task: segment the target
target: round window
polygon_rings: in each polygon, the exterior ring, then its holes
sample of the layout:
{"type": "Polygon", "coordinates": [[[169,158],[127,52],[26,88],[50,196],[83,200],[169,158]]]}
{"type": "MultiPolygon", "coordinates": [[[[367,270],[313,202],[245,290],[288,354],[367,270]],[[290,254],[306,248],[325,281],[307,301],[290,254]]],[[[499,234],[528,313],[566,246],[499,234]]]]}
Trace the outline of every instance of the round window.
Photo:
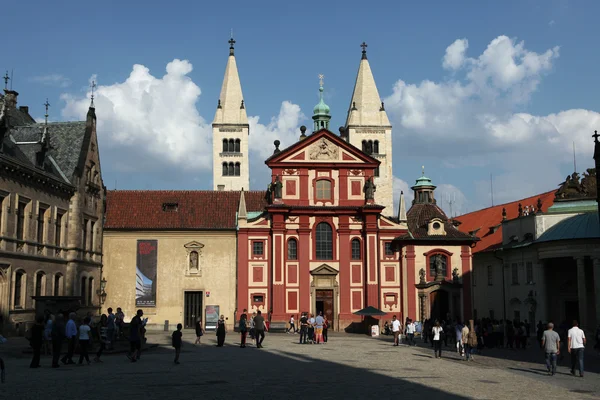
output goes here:
{"type": "Polygon", "coordinates": [[[434,227],[432,228],[436,230],[440,229],[441,226],[439,222],[434,222],[432,226],[434,227]]]}

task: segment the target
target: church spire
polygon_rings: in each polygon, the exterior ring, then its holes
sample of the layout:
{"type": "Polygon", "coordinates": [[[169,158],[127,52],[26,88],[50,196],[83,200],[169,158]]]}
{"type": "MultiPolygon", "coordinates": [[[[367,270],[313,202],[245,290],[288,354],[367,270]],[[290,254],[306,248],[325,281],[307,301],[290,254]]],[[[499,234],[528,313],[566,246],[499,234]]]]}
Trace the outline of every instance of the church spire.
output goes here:
{"type": "Polygon", "coordinates": [[[401,191],[398,212],[398,219],[400,223],[405,222],[407,222],[406,206],[403,191],[401,191]]]}
{"type": "Polygon", "coordinates": [[[234,45],[236,42],[232,36],[228,42],[230,44],[228,60],[215,116],[213,124],[248,124],[247,116],[235,57],[234,52],[234,45]]]}
{"type": "Polygon", "coordinates": [[[313,112],[314,128],[314,132],[318,131],[322,129],[329,129],[329,123],[331,118],[329,106],[324,102],[323,95],[324,90],[323,86],[324,80],[324,74],[319,74],[320,87],[319,88],[319,94],[320,100],[318,104],[314,107],[313,112]]]}
{"type": "Polygon", "coordinates": [[[346,127],[351,126],[389,126],[390,124],[388,117],[378,92],[368,59],[366,50],[367,45],[364,41],[361,45],[362,49],[362,54],[353,94],[350,104],[346,122],[346,127]]]}

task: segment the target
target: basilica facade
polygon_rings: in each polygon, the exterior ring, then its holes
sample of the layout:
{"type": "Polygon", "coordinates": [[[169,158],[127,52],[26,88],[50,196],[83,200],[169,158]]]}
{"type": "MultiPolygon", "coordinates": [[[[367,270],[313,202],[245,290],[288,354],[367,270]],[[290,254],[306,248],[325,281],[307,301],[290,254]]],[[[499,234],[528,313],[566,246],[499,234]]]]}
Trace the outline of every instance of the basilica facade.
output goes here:
{"type": "Polygon", "coordinates": [[[335,134],[330,129],[331,112],[323,98],[324,87],[321,81],[319,103],[313,109],[313,129],[301,128],[297,142],[284,149],[275,141],[273,155],[265,161],[271,172],[267,191],[249,191],[248,119],[232,39],[224,79],[213,122],[213,191],[108,191],[104,241],[105,245],[104,271],[107,281],[106,307],[122,307],[128,316],[137,308],[143,308],[150,327],[162,327],[184,320],[187,327],[200,317],[208,327],[216,310],[225,317],[230,328],[244,309],[267,313],[273,327],[283,327],[290,317],[305,312],[327,314],[334,330],[343,330],[362,320],[355,312],[370,305],[383,310],[387,315],[422,320],[429,318],[467,318],[471,316],[471,246],[478,238],[459,231],[436,203],[433,182],[423,174],[413,185],[415,199],[408,210],[402,193],[396,213],[393,205],[392,128],[375,83],[364,43],[357,75],[344,126],[335,134]]]}

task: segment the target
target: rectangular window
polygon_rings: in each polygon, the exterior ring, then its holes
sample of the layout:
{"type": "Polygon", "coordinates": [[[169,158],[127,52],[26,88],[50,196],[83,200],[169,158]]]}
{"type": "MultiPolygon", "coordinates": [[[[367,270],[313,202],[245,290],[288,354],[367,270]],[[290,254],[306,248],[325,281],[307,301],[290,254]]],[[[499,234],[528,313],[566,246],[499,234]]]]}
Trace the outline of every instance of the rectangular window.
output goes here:
{"type": "Polygon", "coordinates": [[[492,286],[493,284],[493,270],[491,265],[487,266],[487,276],[488,286],[492,286]]]}
{"type": "Polygon", "coordinates": [[[62,224],[62,219],[64,215],[65,214],[59,211],[57,213],[55,229],[55,245],[60,248],[61,244],[62,224]]]}
{"type": "Polygon", "coordinates": [[[331,182],[327,180],[323,179],[321,179],[316,182],[316,199],[319,200],[330,200],[331,198],[331,182]]]}
{"type": "Polygon", "coordinates": [[[393,256],[394,254],[393,248],[392,247],[392,243],[390,242],[385,242],[384,245],[385,251],[385,255],[388,256],[393,256]]]}
{"type": "Polygon", "coordinates": [[[87,245],[88,237],[87,226],[88,228],[88,220],[86,219],[84,219],[83,226],[83,240],[82,247],[84,251],[87,251],[88,247],[87,245]]]}
{"type": "Polygon", "coordinates": [[[90,236],[90,242],[89,249],[90,251],[94,251],[95,250],[94,245],[94,240],[95,236],[94,232],[95,228],[95,221],[92,221],[91,223],[90,236]]]}
{"type": "Polygon", "coordinates": [[[263,256],[264,254],[264,242],[260,241],[254,241],[252,247],[254,256],[263,256]]]}
{"type": "Polygon", "coordinates": [[[518,263],[512,263],[511,268],[512,283],[513,285],[517,285],[519,284],[518,273],[518,263]]]}
{"type": "Polygon", "coordinates": [[[17,214],[17,227],[16,238],[19,240],[24,240],[25,218],[25,209],[27,205],[27,203],[19,201],[18,205],[17,214]]]}
{"type": "Polygon", "coordinates": [[[19,309],[23,308],[22,299],[23,286],[24,274],[22,271],[18,271],[15,275],[14,299],[14,307],[15,309],[19,309]]]}
{"type": "Polygon", "coordinates": [[[533,276],[533,264],[531,261],[527,261],[529,262],[526,262],[526,279],[528,284],[533,284],[534,281],[533,276]]]}
{"type": "Polygon", "coordinates": [[[351,256],[352,260],[360,260],[361,258],[361,247],[360,240],[356,239],[352,240],[351,252],[351,256]]]}
{"type": "Polygon", "coordinates": [[[37,229],[37,243],[43,243],[44,237],[44,216],[48,208],[47,206],[44,206],[40,204],[38,212],[37,229]]]}
{"type": "Polygon", "coordinates": [[[291,260],[297,260],[297,241],[294,239],[290,239],[288,242],[288,259],[291,260]]]}

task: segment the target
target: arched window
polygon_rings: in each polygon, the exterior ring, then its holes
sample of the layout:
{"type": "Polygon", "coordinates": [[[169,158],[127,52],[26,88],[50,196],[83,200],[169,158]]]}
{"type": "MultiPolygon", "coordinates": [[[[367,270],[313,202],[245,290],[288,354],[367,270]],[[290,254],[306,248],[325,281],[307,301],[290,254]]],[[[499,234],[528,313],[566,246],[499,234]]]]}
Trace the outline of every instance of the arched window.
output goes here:
{"type": "Polygon", "coordinates": [[[356,238],[352,240],[351,245],[351,256],[352,260],[360,260],[361,258],[361,245],[360,240],[356,238]]]}
{"type": "Polygon", "coordinates": [[[379,141],[377,140],[375,140],[373,144],[373,153],[378,154],[379,154],[379,141]]]}
{"type": "Polygon", "coordinates": [[[330,225],[326,222],[322,222],[317,225],[316,230],[316,259],[321,260],[329,260],[333,259],[333,244],[332,229],[330,225]]]}
{"type": "Polygon", "coordinates": [[[222,151],[224,152],[228,152],[228,141],[227,139],[223,139],[223,149],[222,151]]]}
{"type": "Polygon", "coordinates": [[[288,251],[288,259],[291,260],[297,260],[297,243],[296,239],[293,239],[293,238],[288,240],[288,247],[287,245],[288,251]]]}
{"type": "Polygon", "coordinates": [[[40,271],[36,273],[35,288],[35,295],[37,296],[41,296],[45,295],[45,284],[46,282],[45,273],[41,271],[40,271]]]}
{"type": "Polygon", "coordinates": [[[445,254],[437,253],[439,254],[434,254],[429,257],[429,274],[432,278],[437,276],[437,270],[436,272],[438,262],[441,262],[441,275],[445,277],[447,276],[447,264],[448,258],[445,254]]]}
{"type": "Polygon", "coordinates": [[[20,309],[24,308],[24,298],[25,298],[24,294],[26,291],[26,275],[23,270],[19,270],[15,272],[14,299],[14,309],[20,309]]]}
{"type": "Polygon", "coordinates": [[[54,287],[53,294],[54,296],[58,296],[62,295],[63,278],[63,274],[58,273],[54,275],[54,287]]]}
{"type": "Polygon", "coordinates": [[[86,292],[87,286],[86,288],[87,279],[86,277],[82,277],[81,279],[80,294],[83,304],[85,304],[87,298],[86,296],[86,292]]]}
{"type": "Polygon", "coordinates": [[[316,194],[315,198],[318,200],[331,200],[331,182],[325,179],[321,179],[316,182],[316,194]]]}
{"type": "Polygon", "coordinates": [[[233,139],[229,139],[229,143],[228,150],[230,152],[234,152],[235,148],[235,144],[233,139]]]}
{"type": "Polygon", "coordinates": [[[235,176],[235,167],[233,162],[230,162],[228,165],[228,175],[231,176],[235,176]]]}
{"type": "Polygon", "coordinates": [[[93,305],[93,296],[94,290],[93,292],[94,286],[94,279],[90,277],[88,280],[87,302],[87,305],[93,305]]]}
{"type": "Polygon", "coordinates": [[[368,141],[364,140],[362,142],[362,151],[366,153],[367,151],[367,142],[368,141]]]}
{"type": "Polygon", "coordinates": [[[367,143],[367,154],[372,154],[373,152],[373,141],[371,140],[370,139],[367,143]]]}
{"type": "Polygon", "coordinates": [[[234,172],[235,172],[234,176],[240,176],[240,163],[238,162],[236,163],[235,164],[235,168],[234,172]]]}
{"type": "Polygon", "coordinates": [[[238,153],[242,150],[240,150],[240,146],[241,142],[240,139],[236,139],[235,142],[235,152],[238,153]]]}
{"type": "Polygon", "coordinates": [[[228,176],[228,166],[226,162],[222,163],[222,176],[228,176]]]}

